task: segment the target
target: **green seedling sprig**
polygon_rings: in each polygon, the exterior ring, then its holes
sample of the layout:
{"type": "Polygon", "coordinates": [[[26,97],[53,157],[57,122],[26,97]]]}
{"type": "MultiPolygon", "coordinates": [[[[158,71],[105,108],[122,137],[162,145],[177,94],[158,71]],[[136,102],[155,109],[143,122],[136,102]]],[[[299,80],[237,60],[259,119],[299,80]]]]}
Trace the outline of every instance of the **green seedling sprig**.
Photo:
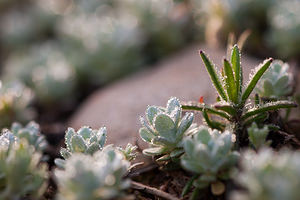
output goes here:
{"type": "Polygon", "coordinates": [[[204,119],[208,126],[215,129],[224,130],[228,127],[231,127],[236,135],[238,147],[243,146],[247,137],[243,132],[244,128],[252,122],[266,118],[268,116],[267,112],[285,108],[290,108],[298,106],[295,102],[287,100],[275,100],[271,102],[258,103],[260,98],[258,95],[255,99],[255,103],[252,107],[247,105],[250,100],[250,95],[263,75],[269,68],[273,60],[272,58],[267,59],[255,69],[254,73],[249,78],[249,82],[246,84],[243,83],[243,72],[241,64],[241,54],[237,45],[234,45],[231,52],[230,61],[226,59],[223,60],[223,70],[222,74],[218,74],[216,68],[213,63],[205,53],[203,50],[199,52],[204,64],[213,84],[216,89],[221,101],[212,105],[208,105],[204,103],[192,102],[182,103],[182,109],[187,110],[199,111],[203,112],[204,119]],[[212,115],[217,116],[224,120],[218,120],[213,118],[212,115]]]}

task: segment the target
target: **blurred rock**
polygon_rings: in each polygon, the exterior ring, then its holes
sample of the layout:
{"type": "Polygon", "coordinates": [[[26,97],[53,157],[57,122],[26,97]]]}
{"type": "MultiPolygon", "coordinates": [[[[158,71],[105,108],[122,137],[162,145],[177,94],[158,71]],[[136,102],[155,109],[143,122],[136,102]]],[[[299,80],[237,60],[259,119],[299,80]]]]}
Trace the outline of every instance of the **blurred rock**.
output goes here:
{"type": "MultiPolygon", "coordinates": [[[[209,77],[198,53],[198,50],[205,50],[206,52],[218,67],[220,67],[222,60],[225,55],[225,50],[216,49],[212,49],[204,45],[198,44],[182,51],[151,68],[115,83],[94,93],[85,101],[70,120],[68,125],[77,129],[84,125],[88,125],[95,129],[105,125],[108,130],[108,143],[112,143],[123,146],[130,142],[135,143],[137,140],[137,144],[143,148],[146,144],[138,137],[138,131],[140,127],[139,116],[143,115],[148,105],[165,105],[170,96],[177,96],[181,101],[198,100],[200,96],[204,96],[204,102],[211,103],[215,101],[216,93],[209,79],[209,77]]],[[[243,56],[242,59],[245,75],[245,81],[247,81],[249,71],[263,60],[257,60],[243,56]]],[[[200,114],[195,117],[200,121],[200,114]]]]}

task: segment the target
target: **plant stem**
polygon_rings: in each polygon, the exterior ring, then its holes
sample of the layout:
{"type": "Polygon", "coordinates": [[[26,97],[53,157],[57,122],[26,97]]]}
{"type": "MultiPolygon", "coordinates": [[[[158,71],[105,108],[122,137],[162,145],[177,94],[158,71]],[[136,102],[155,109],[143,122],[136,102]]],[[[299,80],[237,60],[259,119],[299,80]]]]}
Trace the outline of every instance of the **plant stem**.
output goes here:
{"type": "Polygon", "coordinates": [[[179,200],[179,198],[173,196],[168,193],[165,192],[149,186],[147,186],[143,184],[133,181],[131,181],[131,188],[133,189],[142,191],[149,194],[155,195],[155,196],[163,198],[167,200],[179,200]]]}
{"type": "Polygon", "coordinates": [[[186,110],[199,111],[203,112],[204,109],[206,109],[207,113],[209,113],[217,115],[226,119],[229,121],[230,121],[230,116],[223,112],[215,110],[216,109],[210,108],[210,107],[203,104],[201,104],[194,102],[186,102],[188,103],[183,103],[182,105],[182,109],[186,110]]]}
{"type": "Polygon", "coordinates": [[[195,200],[199,197],[199,193],[201,191],[197,188],[195,188],[190,198],[188,199],[191,200],[195,200]]]}

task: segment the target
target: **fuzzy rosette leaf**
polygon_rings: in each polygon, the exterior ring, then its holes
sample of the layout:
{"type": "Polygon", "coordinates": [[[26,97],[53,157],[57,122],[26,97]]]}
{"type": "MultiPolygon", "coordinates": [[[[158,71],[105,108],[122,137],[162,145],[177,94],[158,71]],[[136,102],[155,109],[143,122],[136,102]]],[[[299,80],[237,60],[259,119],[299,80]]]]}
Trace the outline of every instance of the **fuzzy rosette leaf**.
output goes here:
{"type": "MultiPolygon", "coordinates": [[[[106,141],[107,131],[105,127],[102,127],[98,130],[94,130],[86,126],[81,127],[77,132],[72,128],[68,128],[65,135],[65,140],[66,148],[61,148],[60,152],[61,156],[65,159],[67,159],[74,153],[80,153],[92,155],[96,152],[101,150],[103,147],[106,141]]],[[[55,159],[55,162],[58,167],[63,168],[65,164],[65,160],[61,159],[55,159]]]]}
{"type": "Polygon", "coordinates": [[[274,99],[282,99],[292,95],[293,89],[292,83],[293,81],[293,77],[292,75],[289,71],[288,73],[289,67],[288,63],[283,63],[283,62],[279,60],[275,60],[271,65],[269,69],[263,75],[255,89],[256,92],[262,97],[274,99]]]}
{"type": "Polygon", "coordinates": [[[12,133],[8,130],[6,129],[4,129],[1,134],[0,139],[0,148],[2,149],[6,149],[11,148],[9,147],[18,141],[18,138],[12,133]]]}
{"type": "Polygon", "coordinates": [[[25,52],[19,53],[11,53],[4,65],[4,69],[3,76],[4,80],[14,81],[19,80],[33,91],[35,100],[38,101],[39,105],[46,108],[48,107],[58,107],[64,105],[62,102],[66,103],[74,98],[75,84],[75,72],[74,67],[66,56],[66,53],[57,41],[48,41],[36,45],[28,46],[25,52]]]}
{"type": "Polygon", "coordinates": [[[257,149],[264,145],[267,145],[266,139],[269,132],[269,129],[267,125],[265,125],[261,128],[259,128],[255,122],[247,129],[249,137],[249,140],[253,146],[257,149]]]}
{"type": "Polygon", "coordinates": [[[130,166],[129,162],[125,160],[121,152],[111,146],[106,146],[103,151],[99,151],[92,155],[88,155],[75,153],[66,161],[64,170],[56,169],[55,174],[59,187],[57,199],[60,200],[92,200],[115,199],[123,195],[123,190],[127,189],[130,185],[130,181],[124,178],[130,166]]]}
{"type": "Polygon", "coordinates": [[[233,138],[232,134],[228,131],[221,133],[216,130],[212,130],[205,126],[201,126],[196,134],[191,138],[187,138],[184,142],[184,146],[185,154],[181,158],[181,164],[183,168],[196,174],[200,176],[194,181],[194,186],[198,188],[202,188],[206,187],[215,182],[219,180],[225,180],[229,178],[229,173],[232,168],[236,165],[239,156],[238,152],[231,150],[233,146],[233,138]]]}
{"type": "Polygon", "coordinates": [[[36,152],[33,146],[29,145],[26,139],[16,140],[12,134],[8,132],[1,136],[0,153],[0,199],[11,200],[27,198],[32,198],[36,199],[41,197],[46,188],[47,183],[46,182],[47,177],[48,177],[46,165],[40,163],[41,157],[42,155],[38,152],[36,152]],[[6,142],[2,141],[6,140],[6,142]]]}
{"type": "Polygon", "coordinates": [[[126,147],[124,148],[119,147],[118,149],[123,155],[126,160],[131,161],[135,159],[137,155],[136,150],[138,147],[133,145],[129,143],[128,143],[126,147]]]}
{"type": "Polygon", "coordinates": [[[103,127],[98,130],[93,130],[90,128],[85,126],[81,128],[76,132],[73,128],[69,128],[66,132],[65,137],[66,150],[62,148],[61,152],[63,152],[67,151],[69,153],[63,153],[61,154],[66,160],[68,157],[68,155],[76,152],[78,153],[93,154],[97,151],[101,150],[106,142],[106,138],[107,132],[105,127],[103,127]]]}
{"type": "Polygon", "coordinates": [[[36,150],[40,151],[44,150],[47,146],[48,145],[46,140],[44,136],[41,134],[40,130],[40,126],[36,123],[32,121],[33,122],[29,122],[26,126],[23,127],[21,124],[17,123],[13,123],[10,130],[17,138],[22,139],[22,138],[26,139],[29,144],[35,147],[36,150]]]}
{"type": "Polygon", "coordinates": [[[184,136],[187,135],[192,134],[192,124],[194,116],[193,113],[186,113],[182,118],[182,111],[180,103],[178,99],[173,97],[168,102],[166,108],[154,106],[149,106],[146,111],[146,120],[141,116],[141,122],[143,127],[139,130],[140,135],[143,140],[151,145],[152,147],[144,150],[143,153],[146,155],[155,156],[162,155],[161,159],[167,160],[173,157],[177,157],[183,153],[183,145],[182,141],[184,136]]]}
{"type": "Polygon", "coordinates": [[[14,121],[18,121],[24,123],[26,123],[31,120],[35,117],[35,111],[30,105],[32,101],[33,97],[33,94],[31,90],[20,83],[16,81],[12,82],[6,82],[2,83],[0,80],[0,117],[1,119],[0,124],[0,128],[9,127],[14,121]]]}
{"type": "Polygon", "coordinates": [[[300,15],[299,11],[300,7],[300,2],[297,0],[286,0],[284,1],[275,1],[276,3],[274,5],[274,1],[271,1],[272,7],[268,7],[268,21],[270,24],[270,29],[266,36],[268,44],[277,54],[279,56],[287,60],[292,60],[293,58],[297,59],[300,54],[300,46],[298,45],[300,41],[300,37],[299,33],[300,29],[300,15]]]}
{"type": "Polygon", "coordinates": [[[295,200],[299,199],[300,193],[299,189],[300,185],[299,178],[300,180],[300,153],[296,151],[292,152],[288,150],[282,150],[279,152],[275,152],[269,148],[264,148],[257,153],[249,150],[243,154],[241,162],[242,170],[235,176],[235,180],[246,190],[240,191],[235,191],[230,199],[239,200],[280,200],[284,199],[295,200]]]}

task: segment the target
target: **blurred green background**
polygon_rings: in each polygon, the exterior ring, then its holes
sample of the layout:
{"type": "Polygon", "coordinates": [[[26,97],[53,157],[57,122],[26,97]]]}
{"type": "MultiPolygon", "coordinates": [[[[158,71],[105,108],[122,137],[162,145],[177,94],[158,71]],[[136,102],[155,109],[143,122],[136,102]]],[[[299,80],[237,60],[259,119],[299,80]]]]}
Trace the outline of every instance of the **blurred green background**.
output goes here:
{"type": "Polygon", "coordinates": [[[213,0],[209,1],[201,0],[85,0],[0,0],[0,61],[1,73],[0,106],[0,127],[8,126],[14,121],[25,122],[32,119],[49,123],[66,120],[81,102],[96,89],[148,66],[196,41],[206,42],[211,45],[220,46],[226,46],[228,34],[233,33],[238,37],[246,30],[251,30],[251,34],[245,46],[245,51],[256,56],[272,56],[289,61],[300,61],[300,0],[213,0]]]}

